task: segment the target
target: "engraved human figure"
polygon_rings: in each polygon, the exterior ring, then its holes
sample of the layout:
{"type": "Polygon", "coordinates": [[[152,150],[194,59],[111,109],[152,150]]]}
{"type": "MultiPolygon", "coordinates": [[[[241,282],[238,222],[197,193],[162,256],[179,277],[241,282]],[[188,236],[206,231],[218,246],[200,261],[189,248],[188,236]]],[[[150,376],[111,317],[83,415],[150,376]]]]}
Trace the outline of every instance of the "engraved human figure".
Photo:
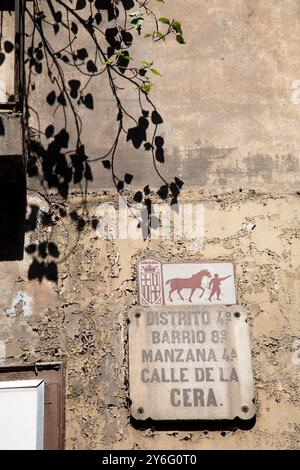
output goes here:
{"type": "Polygon", "coordinates": [[[210,295],[209,297],[209,301],[211,301],[213,296],[216,294],[217,294],[217,300],[221,300],[220,298],[221,292],[221,288],[220,286],[222,281],[226,280],[228,278],[232,276],[230,275],[222,278],[216,273],[215,273],[213,278],[210,280],[209,285],[209,289],[211,289],[210,295]]]}

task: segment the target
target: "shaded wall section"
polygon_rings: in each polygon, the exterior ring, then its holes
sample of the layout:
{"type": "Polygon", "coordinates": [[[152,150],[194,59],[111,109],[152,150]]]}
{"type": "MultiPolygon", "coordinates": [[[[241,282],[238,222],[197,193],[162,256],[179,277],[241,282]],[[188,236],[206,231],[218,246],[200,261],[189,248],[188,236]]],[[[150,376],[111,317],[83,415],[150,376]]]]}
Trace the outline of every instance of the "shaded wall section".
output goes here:
{"type": "Polygon", "coordinates": [[[26,191],[25,164],[23,152],[22,129],[22,121],[20,115],[6,114],[1,113],[0,116],[0,261],[23,259],[26,200],[26,191]]]}
{"type": "MultiPolygon", "coordinates": [[[[224,190],[251,187],[257,189],[288,191],[299,187],[300,56],[298,52],[300,11],[298,0],[278,1],[232,1],[215,0],[209,1],[189,0],[188,11],[184,0],[154,6],[160,15],[180,19],[183,23],[186,45],[179,46],[172,38],[164,44],[154,44],[133,33],[136,41],[130,51],[136,65],[142,60],[153,60],[162,77],[153,77],[154,89],[150,94],[164,121],[160,127],[165,143],[166,165],[157,164],[168,180],[176,175],[185,181],[186,185],[208,188],[215,186],[224,190]]],[[[92,79],[84,93],[91,93],[94,99],[94,110],[81,106],[79,111],[83,124],[82,134],[87,154],[93,158],[104,155],[112,145],[118,124],[116,120],[117,109],[105,75],[92,79]]],[[[141,147],[135,150],[123,137],[119,142],[115,164],[120,176],[127,172],[134,175],[133,185],[143,185],[146,173],[150,184],[158,184],[150,154],[141,147]]],[[[30,92],[30,103],[38,113],[31,112],[31,125],[44,131],[49,124],[54,124],[56,132],[65,127],[62,111],[48,105],[46,99],[50,89],[46,66],[35,80],[35,87],[30,92]]],[[[112,183],[101,163],[92,164],[94,181],[90,183],[90,188],[109,187],[112,183]]],[[[136,90],[126,86],[119,95],[130,112],[139,117],[136,90]]],[[[80,31],[80,45],[90,50],[92,46],[86,32],[80,31]]],[[[74,68],[65,66],[66,81],[75,77],[83,82],[83,77],[74,73],[74,68]]],[[[58,38],[49,26],[49,34],[54,44],[58,38]]],[[[71,128],[69,146],[73,146],[75,129],[71,128]]],[[[107,19],[106,13],[102,11],[104,24],[107,19]]],[[[28,31],[32,28],[27,20],[28,31]]],[[[43,138],[44,143],[52,141],[43,138]]],[[[128,128],[133,126],[128,120],[128,128]]]]}

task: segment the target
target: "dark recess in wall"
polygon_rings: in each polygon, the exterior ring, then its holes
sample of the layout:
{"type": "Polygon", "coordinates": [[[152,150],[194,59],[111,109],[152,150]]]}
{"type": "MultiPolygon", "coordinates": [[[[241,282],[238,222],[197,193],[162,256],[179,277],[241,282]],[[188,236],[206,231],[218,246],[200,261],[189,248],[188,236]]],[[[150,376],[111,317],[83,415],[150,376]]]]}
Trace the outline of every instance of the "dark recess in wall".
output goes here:
{"type": "Polygon", "coordinates": [[[0,155],[0,261],[11,261],[23,259],[24,241],[24,228],[26,205],[26,184],[23,157],[14,155],[6,156],[0,155]]]}

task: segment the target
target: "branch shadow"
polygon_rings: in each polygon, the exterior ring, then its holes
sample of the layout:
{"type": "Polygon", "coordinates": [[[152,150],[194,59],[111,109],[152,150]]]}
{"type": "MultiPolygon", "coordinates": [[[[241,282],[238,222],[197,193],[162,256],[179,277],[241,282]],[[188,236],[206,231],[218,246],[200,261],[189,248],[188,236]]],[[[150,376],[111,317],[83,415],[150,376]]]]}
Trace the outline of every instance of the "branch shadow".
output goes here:
{"type": "MultiPolygon", "coordinates": [[[[165,163],[164,140],[158,131],[163,123],[163,119],[149,95],[152,85],[150,79],[151,73],[159,74],[152,66],[152,62],[133,65],[130,49],[141,29],[133,11],[137,6],[136,0],[122,0],[118,3],[112,0],[79,0],[73,5],[63,0],[42,2],[33,0],[25,6],[26,24],[31,24],[31,30],[26,31],[25,63],[27,80],[23,90],[27,175],[28,181],[37,181],[50,206],[52,200],[48,193],[56,192],[62,200],[67,200],[71,188],[79,188],[82,196],[82,207],[86,207],[86,202],[89,183],[94,180],[91,163],[99,162],[99,171],[108,172],[117,192],[122,197],[134,182],[135,176],[126,171],[122,175],[116,168],[117,150],[121,136],[135,149],[139,149],[147,159],[149,153],[156,173],[161,182],[160,188],[150,188],[146,181],[144,187],[135,191],[129,206],[139,203],[145,207],[137,224],[141,229],[145,240],[149,235],[149,227],[153,221],[151,210],[153,196],[176,205],[183,183],[177,176],[172,182],[167,182],[161,172],[161,165],[165,163]],[[116,133],[106,154],[92,157],[88,154],[80,111],[95,112],[96,97],[89,89],[90,83],[101,78],[105,75],[115,108],[116,133]],[[135,89],[138,108],[136,115],[132,115],[119,92],[126,85],[135,89]],[[47,93],[43,98],[47,112],[41,110],[35,105],[34,94],[39,88],[38,82],[48,79],[47,93]],[[48,116],[48,123],[41,128],[41,114],[48,116]],[[81,40],[83,32],[88,46],[81,40]],[[32,128],[33,117],[38,126],[32,128]]],[[[37,279],[41,282],[44,278],[57,282],[58,276],[58,264],[67,254],[58,253],[46,239],[36,244],[27,246],[25,250],[32,258],[27,279],[37,279]]],[[[81,215],[59,210],[54,205],[49,209],[51,221],[41,220],[36,209],[32,208],[24,230],[29,231],[39,223],[45,225],[53,223],[52,214],[57,219],[68,218],[75,226],[79,236],[89,220],[81,215]]],[[[1,66],[14,48],[0,40],[1,66]]],[[[158,21],[149,14],[146,1],[140,4],[141,13],[153,19],[154,28],[157,33],[158,21]]],[[[24,203],[23,198],[18,212],[24,219],[24,203]]],[[[6,225],[10,221],[8,212],[3,220],[6,225]]],[[[0,135],[3,130],[0,122],[0,135]]]]}

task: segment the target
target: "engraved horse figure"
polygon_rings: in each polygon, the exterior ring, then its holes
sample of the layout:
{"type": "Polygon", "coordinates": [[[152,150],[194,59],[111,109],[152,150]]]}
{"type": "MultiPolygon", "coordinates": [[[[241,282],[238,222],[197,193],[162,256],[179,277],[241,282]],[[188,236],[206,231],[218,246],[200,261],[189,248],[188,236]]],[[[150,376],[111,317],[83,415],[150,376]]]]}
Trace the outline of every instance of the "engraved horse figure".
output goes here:
{"type": "Polygon", "coordinates": [[[192,296],[195,290],[198,288],[202,290],[200,297],[200,299],[206,290],[202,287],[202,281],[205,276],[211,279],[211,273],[206,269],[200,271],[189,278],[177,278],[169,279],[166,283],[166,285],[170,284],[169,299],[172,303],[173,301],[171,295],[176,290],[181,300],[185,300],[181,294],[181,290],[185,288],[191,289],[189,298],[189,302],[192,302],[192,296]]]}

